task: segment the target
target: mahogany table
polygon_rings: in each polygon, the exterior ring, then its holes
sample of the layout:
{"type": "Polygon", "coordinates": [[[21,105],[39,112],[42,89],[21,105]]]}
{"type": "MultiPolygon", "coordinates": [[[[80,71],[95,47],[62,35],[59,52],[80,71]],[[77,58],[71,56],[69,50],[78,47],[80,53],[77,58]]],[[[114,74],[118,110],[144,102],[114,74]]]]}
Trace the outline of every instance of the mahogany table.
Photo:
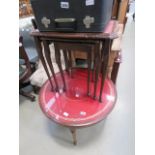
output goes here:
{"type": "Polygon", "coordinates": [[[106,116],[110,113],[114,106],[116,101],[116,92],[115,87],[111,80],[106,76],[107,68],[111,46],[112,40],[118,37],[117,30],[118,32],[118,21],[110,20],[105,30],[101,33],[75,33],[53,32],[40,32],[37,30],[33,30],[31,33],[35,40],[36,46],[38,53],[48,77],[48,81],[42,86],[39,96],[39,103],[42,110],[46,116],[55,122],[61,125],[68,127],[71,131],[73,136],[73,141],[75,145],[77,143],[76,136],[76,128],[78,128],[92,125],[106,118],[106,116]],[[87,68],[79,68],[73,67],[71,59],[71,53],[75,51],[75,50],[79,50],[87,53],[87,68]],[[50,51],[49,44],[53,42],[55,49],[55,58],[60,71],[59,73],[55,74],[54,70],[50,56],[50,51]],[[62,70],[61,61],[61,54],[60,50],[62,50],[65,61],[66,67],[66,71],[62,70]],[[52,77],[50,76],[50,72],[52,73],[52,77]],[[42,52],[44,47],[44,53],[42,52]]]}

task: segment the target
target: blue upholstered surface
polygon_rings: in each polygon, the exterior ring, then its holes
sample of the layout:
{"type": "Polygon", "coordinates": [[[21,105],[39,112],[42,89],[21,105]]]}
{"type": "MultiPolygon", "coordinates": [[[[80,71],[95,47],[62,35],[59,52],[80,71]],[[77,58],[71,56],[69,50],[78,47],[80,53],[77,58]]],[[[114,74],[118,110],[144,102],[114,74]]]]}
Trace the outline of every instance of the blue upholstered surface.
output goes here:
{"type": "Polygon", "coordinates": [[[32,25],[28,24],[25,22],[25,26],[24,24],[23,26],[19,28],[19,32],[22,37],[23,35],[23,44],[26,52],[28,56],[30,62],[34,63],[38,60],[38,56],[35,45],[33,37],[30,36],[30,33],[32,29],[32,25]]]}

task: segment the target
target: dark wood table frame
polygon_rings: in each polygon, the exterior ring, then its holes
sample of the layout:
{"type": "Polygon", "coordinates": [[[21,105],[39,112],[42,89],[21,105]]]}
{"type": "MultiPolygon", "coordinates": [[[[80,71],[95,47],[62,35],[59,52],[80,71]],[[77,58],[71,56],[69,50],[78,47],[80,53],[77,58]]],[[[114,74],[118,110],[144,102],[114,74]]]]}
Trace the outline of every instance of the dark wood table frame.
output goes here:
{"type": "MultiPolygon", "coordinates": [[[[104,81],[106,76],[110,50],[111,50],[112,40],[118,37],[117,31],[118,26],[118,22],[113,20],[111,20],[108,24],[103,33],[74,33],[52,32],[39,32],[38,30],[34,30],[31,32],[31,36],[33,36],[36,44],[37,51],[47,75],[50,83],[51,85],[51,91],[59,91],[58,81],[57,80],[55,75],[54,70],[50,56],[50,51],[49,44],[53,43],[54,44],[56,61],[58,65],[61,75],[64,87],[63,88],[65,92],[66,90],[66,85],[61,63],[61,55],[60,48],[63,52],[64,58],[65,60],[66,70],[71,77],[72,79],[72,65],[71,52],[73,52],[77,50],[88,53],[87,54],[88,73],[87,86],[87,95],[90,95],[90,81],[93,80],[94,82],[94,92],[92,97],[102,103],[102,94],[104,85],[104,81]],[[102,78],[101,82],[100,95],[96,97],[96,91],[97,87],[98,77],[101,72],[101,78],[102,78]],[[54,81],[54,84],[52,81],[50,76],[50,72],[52,73],[54,81]],[[93,69],[91,69],[92,61],[93,63],[93,69]],[[49,66],[49,71],[46,62],[46,60],[49,66]],[[92,59],[92,54],[94,57],[93,61],[92,59]],[[43,52],[43,47],[44,49],[44,55],[43,52]]],[[[74,145],[76,142],[75,127],[70,127],[70,129],[72,133],[74,141],[74,145]]]]}

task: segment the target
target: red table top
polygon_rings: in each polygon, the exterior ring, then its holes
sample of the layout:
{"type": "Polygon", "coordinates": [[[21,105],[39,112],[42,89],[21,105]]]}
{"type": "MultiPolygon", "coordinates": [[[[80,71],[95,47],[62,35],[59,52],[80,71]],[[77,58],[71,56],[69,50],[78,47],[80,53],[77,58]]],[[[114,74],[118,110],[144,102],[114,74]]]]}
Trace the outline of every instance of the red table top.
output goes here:
{"type": "MultiPolygon", "coordinates": [[[[59,82],[59,92],[53,92],[51,91],[51,87],[49,81],[46,82],[41,89],[39,96],[39,103],[42,110],[47,117],[58,123],[62,125],[69,126],[74,126],[79,127],[93,124],[103,119],[110,113],[114,106],[116,101],[116,93],[115,88],[113,84],[110,79],[106,79],[105,82],[103,91],[102,96],[102,103],[92,98],[93,94],[94,86],[94,82],[91,82],[90,87],[91,96],[90,97],[86,95],[87,85],[87,70],[85,69],[76,69],[78,70],[73,70],[73,78],[69,77],[69,75],[64,71],[65,78],[67,87],[67,91],[63,92],[63,89],[61,89],[63,85],[61,78],[60,73],[57,73],[56,76],[59,82]]],[[[99,77],[97,89],[97,94],[99,97],[100,84],[101,78],[99,77]]]]}

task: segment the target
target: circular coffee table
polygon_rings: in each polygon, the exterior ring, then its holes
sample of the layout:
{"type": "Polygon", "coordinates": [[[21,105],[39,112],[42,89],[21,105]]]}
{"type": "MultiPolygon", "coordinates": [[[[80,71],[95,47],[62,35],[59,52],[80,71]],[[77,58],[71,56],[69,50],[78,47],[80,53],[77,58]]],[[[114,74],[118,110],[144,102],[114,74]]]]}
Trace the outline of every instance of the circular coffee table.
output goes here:
{"type": "MultiPolygon", "coordinates": [[[[111,80],[107,78],[105,79],[103,92],[102,95],[102,103],[101,103],[96,99],[95,101],[93,98],[94,82],[92,81],[90,85],[90,96],[87,96],[87,70],[85,69],[75,69],[72,73],[73,77],[72,78],[68,75],[66,71],[64,71],[64,75],[66,83],[67,88],[66,91],[63,91],[63,82],[62,82],[60,73],[57,73],[56,76],[59,86],[59,90],[60,91],[56,92],[51,91],[51,86],[48,80],[43,86],[40,91],[39,98],[39,103],[42,110],[45,115],[50,119],[55,122],[59,124],[67,127],[71,130],[73,137],[73,143],[75,144],[77,143],[76,136],[76,128],[84,127],[93,125],[93,124],[97,123],[107,117],[107,116],[112,110],[116,102],[116,92],[115,87],[111,80]]],[[[101,78],[100,80],[100,76],[98,80],[97,91],[97,96],[99,96],[100,84],[101,78]]],[[[51,78],[53,82],[53,78],[51,77],[51,78]]]]}

